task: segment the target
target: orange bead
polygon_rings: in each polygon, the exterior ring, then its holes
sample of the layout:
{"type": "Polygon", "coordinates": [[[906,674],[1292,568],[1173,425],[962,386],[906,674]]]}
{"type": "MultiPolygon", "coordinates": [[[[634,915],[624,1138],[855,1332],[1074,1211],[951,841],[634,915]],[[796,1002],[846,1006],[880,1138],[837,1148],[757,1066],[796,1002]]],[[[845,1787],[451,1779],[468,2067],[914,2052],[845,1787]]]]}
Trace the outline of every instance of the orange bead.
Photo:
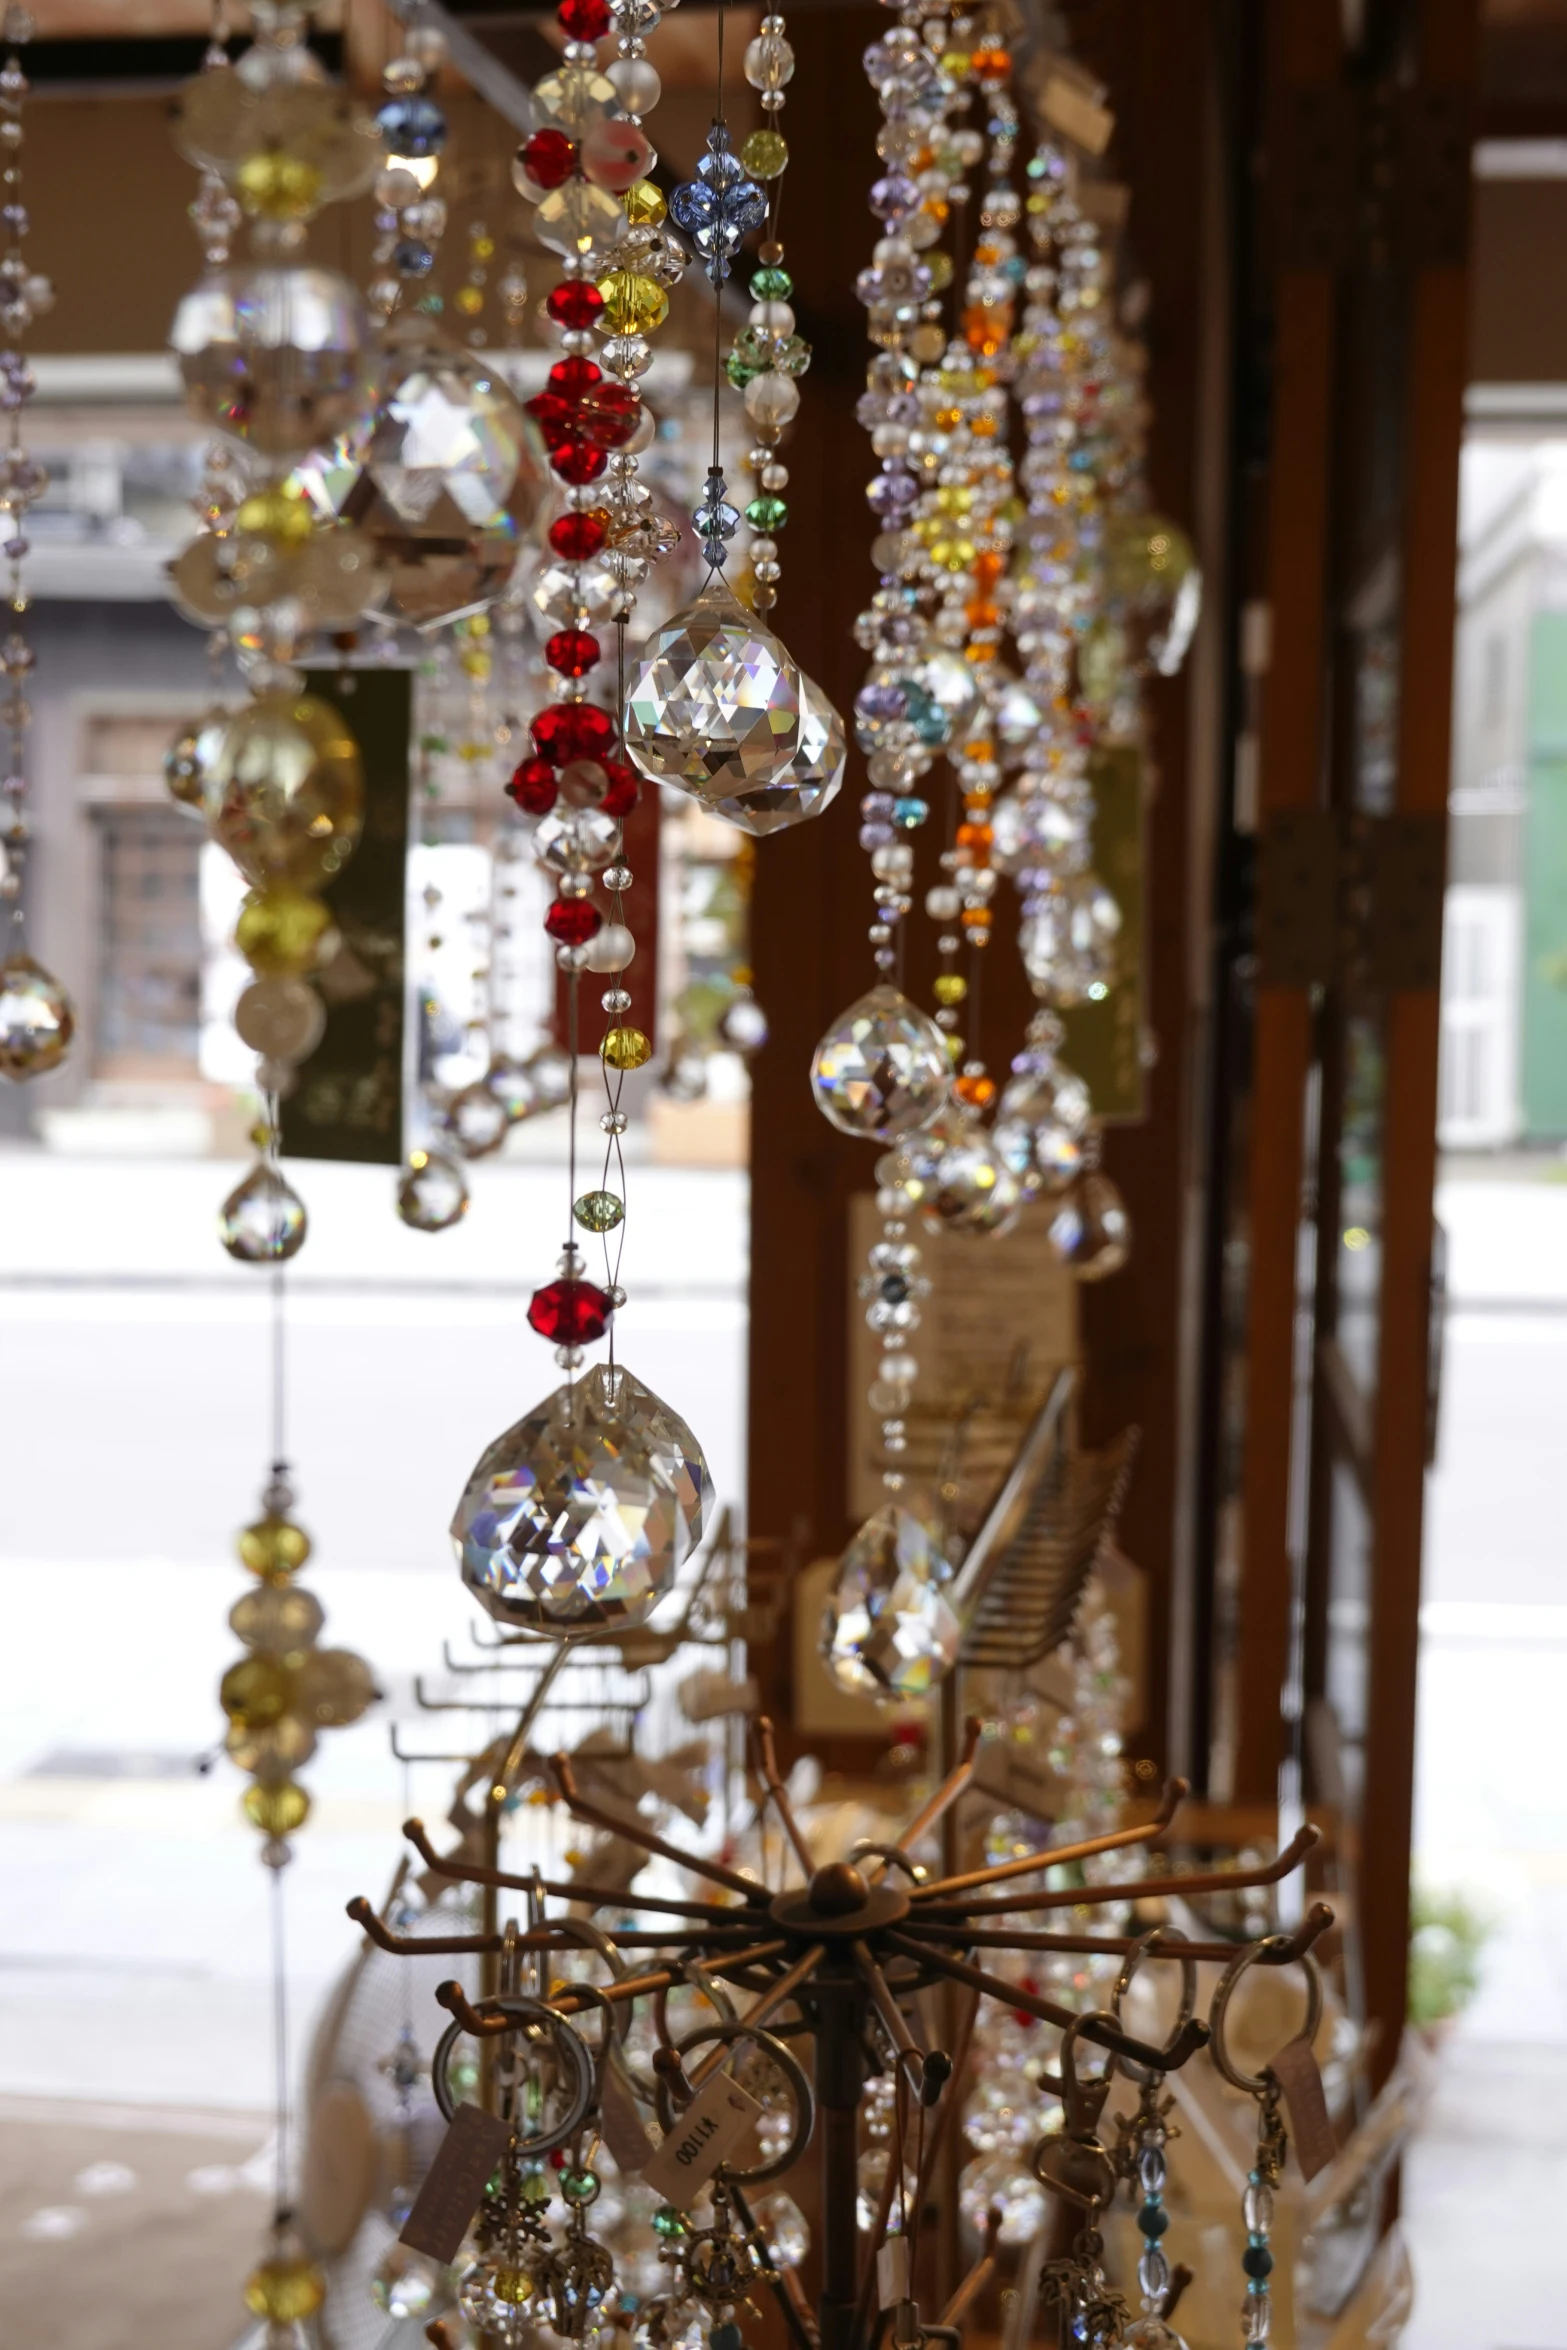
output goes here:
{"type": "Polygon", "coordinates": [[[979,848],[988,850],[993,840],[993,829],[989,824],[966,822],[958,826],[956,833],[956,845],[960,848],[974,849],[979,848]]]}
{"type": "Polygon", "coordinates": [[[973,568],[976,580],[982,588],[989,588],[1002,576],[1005,569],[1005,558],[994,550],[984,549],[976,557],[973,568]]]}
{"type": "Polygon", "coordinates": [[[992,918],[990,909],[983,907],[968,907],[963,910],[961,917],[962,926],[972,933],[981,935],[988,933],[992,918]]]}
{"type": "Polygon", "coordinates": [[[965,617],[971,627],[991,626],[998,623],[1000,616],[998,607],[992,603],[984,600],[977,600],[965,605],[965,617]]]}
{"type": "Polygon", "coordinates": [[[983,738],[973,738],[962,746],[961,756],[964,760],[974,762],[990,762],[994,755],[994,747],[990,740],[983,738]]]}
{"type": "Polygon", "coordinates": [[[987,1106],[995,1097],[997,1089],[993,1080],[984,1075],[963,1075],[955,1081],[954,1090],[958,1097],[972,1108],[981,1109],[987,1106]]]}

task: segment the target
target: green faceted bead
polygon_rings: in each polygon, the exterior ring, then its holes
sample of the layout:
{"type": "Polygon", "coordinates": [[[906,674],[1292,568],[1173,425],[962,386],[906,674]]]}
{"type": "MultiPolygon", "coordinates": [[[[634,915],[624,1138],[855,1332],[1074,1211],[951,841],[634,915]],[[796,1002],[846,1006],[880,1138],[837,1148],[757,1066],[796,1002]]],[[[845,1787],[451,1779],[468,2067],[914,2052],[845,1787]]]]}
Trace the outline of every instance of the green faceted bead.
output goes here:
{"type": "Polygon", "coordinates": [[[560,2181],[562,2194],[567,2203],[587,2205],[595,2199],[600,2189],[600,2179],[592,2170],[569,2170],[562,2172],[560,2181]]]}
{"type": "Polygon", "coordinates": [[[762,267],[755,272],[750,281],[750,289],[753,299],[760,301],[777,300],[788,300],[793,293],[793,281],[789,272],[780,267],[762,267]]]}
{"type": "Polygon", "coordinates": [[[737,348],[730,354],[726,364],[726,372],[732,387],[741,392],[764,370],[755,364],[737,348]]]}
{"type": "Polygon", "coordinates": [[[771,494],[762,494],[749,502],[745,509],[745,518],[754,530],[771,534],[784,527],[788,518],[787,504],[782,498],[771,494]]]}
{"type": "Polygon", "coordinates": [[[654,2232],[667,2240],[686,2234],[685,2216],[671,2206],[665,2205],[655,2211],[652,2221],[654,2232]]]}
{"type": "Polygon", "coordinates": [[[621,1223],[624,1213],[624,1204],[618,1196],[607,1190],[596,1190],[580,1196],[574,1204],[573,1213],[576,1222],[585,1229],[598,1233],[610,1231],[621,1223]]]}

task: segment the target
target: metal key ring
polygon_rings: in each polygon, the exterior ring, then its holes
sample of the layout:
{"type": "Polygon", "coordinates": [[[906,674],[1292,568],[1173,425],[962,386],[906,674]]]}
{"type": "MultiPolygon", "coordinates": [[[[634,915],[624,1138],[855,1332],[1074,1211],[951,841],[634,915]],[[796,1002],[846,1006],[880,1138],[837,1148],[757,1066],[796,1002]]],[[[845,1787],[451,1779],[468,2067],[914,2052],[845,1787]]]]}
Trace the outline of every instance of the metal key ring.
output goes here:
{"type": "MultiPolygon", "coordinates": [[[[724,2176],[746,2186],[766,2183],[784,2174],[801,2157],[810,2141],[814,2122],[814,2101],[808,2077],[791,2051],[770,2032],[738,2019],[695,2029],[675,2045],[675,2053],[683,2060],[689,2052],[701,2046],[750,2042],[765,2053],[786,2079],[795,2102],[796,2116],[790,2139],[777,2157],[745,2170],[727,2163],[719,2166],[724,2176]]],[[[667,2082],[660,2072],[657,2085],[657,2113],[666,2136],[678,2124],[667,2082]]]]}
{"type": "MultiPolygon", "coordinates": [[[[523,1996],[504,1995],[478,2002],[474,2012],[509,2016],[520,2026],[531,2025],[545,2030],[565,2057],[574,2077],[571,2104],[565,2119],[551,2132],[516,2135],[515,2142],[520,2151],[531,2157],[547,2153],[571,2140],[592,2109],[597,2067],[585,2042],[566,2019],[539,2001],[523,1996]]],[[[466,2028],[458,2017],[444,2031],[432,2059],[431,2080],[437,2104],[446,2121],[452,2121],[457,2107],[448,2076],[451,2057],[466,2028]]]]}
{"type": "MultiPolygon", "coordinates": [[[[1109,2013],[1119,2024],[1121,2015],[1121,2002],[1143,1960],[1155,1949],[1184,1944],[1188,1938],[1175,1929],[1157,1927],[1142,1935],[1126,1954],[1110,1996],[1109,2013]]],[[[1196,1960],[1184,1954],[1179,1958],[1182,1990],[1180,2008],[1166,2044],[1173,2045],[1195,2014],[1198,1980],[1196,1960]]],[[[1140,2088],[1161,2077],[1160,2068],[1144,2065],[1119,2052],[1112,2056],[1110,2071],[1120,2071],[1140,2088]]]]}
{"type": "Polygon", "coordinates": [[[1076,2043],[1086,2024],[1109,2020],[1102,2011],[1088,2011],[1073,2017],[1061,2034],[1059,2060],[1065,2130],[1042,2137],[1035,2146],[1032,2161],[1035,2176],[1048,2187],[1092,2214],[1107,2207],[1113,2199],[1117,2182],[1114,2167],[1096,2132],[1114,2066],[1113,2056],[1104,2073],[1085,2083],[1076,2071],[1076,2043]]]}
{"type": "MultiPolygon", "coordinates": [[[[1268,2065],[1256,2077],[1243,2074],[1231,2059],[1224,2030],[1231,1997],[1248,1969],[1258,1962],[1266,1963],[1270,1954],[1288,1948],[1293,1937],[1275,1935],[1243,1948],[1225,1971],[1214,1993],[1210,2009],[1211,2051],[1215,2065],[1227,2083],[1256,2098],[1265,2095],[1275,2079],[1268,2065]]],[[[1306,1974],[1307,1994],[1306,2016],[1299,2036],[1313,2044],[1323,2011],[1323,1983],[1314,1962],[1308,1956],[1300,1960],[1306,1974]]]]}
{"type": "MultiPolygon", "coordinates": [[[[627,1972],[627,1963],[609,1935],[590,1921],[567,1916],[548,1920],[551,1930],[576,1941],[580,1947],[591,1949],[603,1957],[615,1982],[623,1980],[627,1972]]],[[[564,1987],[577,1994],[589,1994],[605,2006],[607,2024],[612,2024],[616,2037],[623,2041],[632,2024],[634,2011],[632,2002],[608,2003],[601,1989],[584,1981],[567,1979],[564,1987]]],[[[600,2061],[608,2056],[608,2033],[600,2061]]]]}

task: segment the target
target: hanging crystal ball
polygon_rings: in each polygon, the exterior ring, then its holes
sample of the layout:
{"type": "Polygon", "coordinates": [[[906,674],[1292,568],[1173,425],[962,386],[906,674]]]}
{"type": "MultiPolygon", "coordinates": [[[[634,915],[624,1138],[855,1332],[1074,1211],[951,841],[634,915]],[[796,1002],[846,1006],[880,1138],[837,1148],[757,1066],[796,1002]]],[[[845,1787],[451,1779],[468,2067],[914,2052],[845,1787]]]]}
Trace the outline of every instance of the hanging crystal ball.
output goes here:
{"type": "Polygon", "coordinates": [[[641,1624],[667,1590],[699,1537],[713,1494],[701,1447],[679,1415],[622,1368],[599,1365],[556,1391],[487,1448],[467,1482],[451,1530],[464,1582],[493,1617],[512,1627],[565,1639],[641,1624]]]}
{"type": "Polygon", "coordinates": [[[819,1041],[812,1063],[811,1084],[819,1109],[840,1130],[863,1138],[884,1139],[910,1131],[935,1117],[947,1099],[951,1066],[944,1038],[933,1021],[891,984],[880,984],[852,1004],[819,1041]]]}
{"type": "Polygon", "coordinates": [[[930,1126],[907,1136],[889,1161],[878,1168],[878,1177],[886,1186],[901,1193],[929,1229],[971,1235],[999,1235],[1014,1226],[1030,1192],[979,1119],[951,1105],[930,1126]]]}
{"type": "Polygon", "coordinates": [[[69,996],[51,974],[30,955],[19,952],[0,963],[0,1073],[17,1080],[44,1074],[59,1066],[66,1056],[75,1030],[74,1012],[69,996]]]}
{"type": "Polygon", "coordinates": [[[412,1229],[427,1232],[445,1231],[461,1221],[470,1205],[466,1177],[460,1164],[444,1152],[415,1150],[399,1185],[396,1205],[400,1220],[412,1229]]]}
{"type": "Polygon", "coordinates": [[[277,1168],[264,1161],[258,1163],[224,1200],[219,1217],[219,1238],[230,1256],[243,1263],[278,1263],[292,1258],[304,1244],[307,1232],[307,1215],[303,1202],[277,1168]]]}
{"type": "Polygon", "coordinates": [[[821,1652],[833,1677],[844,1690],[860,1695],[908,1697],[925,1694],[940,1684],[957,1659],[962,1627],[944,1591],[954,1573],[936,1529],[934,1508],[928,1504],[899,1502],[886,1505],[863,1525],[843,1554],[822,1627],[821,1652]]]}
{"type": "Polygon", "coordinates": [[[817,814],[829,801],[842,769],[834,757],[835,712],[811,690],[806,709],[806,683],[781,643],[719,578],[713,578],[695,601],[650,639],[627,697],[623,721],[626,749],[643,776],[679,789],[749,834],[762,837],[817,814]]]}
{"type": "Polygon", "coordinates": [[[1029,1194],[1061,1191],[1082,1165],[1084,1139],[1091,1114],[1089,1087],[1074,1072],[1054,1062],[1053,1057],[1024,1053],[1013,1062],[1015,1073],[1002,1092],[992,1135],[996,1152],[1029,1194]]]}

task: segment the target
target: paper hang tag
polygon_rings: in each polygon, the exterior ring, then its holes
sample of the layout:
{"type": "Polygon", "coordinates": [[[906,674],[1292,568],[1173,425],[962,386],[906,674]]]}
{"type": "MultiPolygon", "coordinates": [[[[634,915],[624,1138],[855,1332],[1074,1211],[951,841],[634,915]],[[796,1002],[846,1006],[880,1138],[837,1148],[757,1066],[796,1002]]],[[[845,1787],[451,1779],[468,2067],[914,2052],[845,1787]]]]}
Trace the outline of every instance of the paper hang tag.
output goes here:
{"type": "Polygon", "coordinates": [[[1091,155],[1098,156],[1104,153],[1113,134],[1115,118],[1111,112],[1092,97],[1080,86],[1057,71],[1047,78],[1041,100],[1041,112],[1048,123],[1091,155]]]}
{"type": "Polygon", "coordinates": [[[713,2075],[669,2131],[643,2173],[645,2183],[667,2203],[680,2210],[688,2209],[698,2191],[762,2113],[760,2104],[721,2071],[713,2075]]]}
{"type": "Polygon", "coordinates": [[[643,2172],[655,2156],[656,2146],[642,2121],[624,2059],[618,2044],[612,2044],[607,2062],[602,2067],[600,2082],[600,2127],[606,2145],[620,2172],[633,2175],[643,2172]]]}
{"type": "Polygon", "coordinates": [[[455,2259],[487,2183],[511,2141],[509,2124],[471,2104],[458,2106],[399,2237],[400,2242],[446,2266],[455,2259]]]}
{"type": "Polygon", "coordinates": [[[1276,2054],[1270,2068],[1284,2091],[1289,2113],[1290,2133],[1302,2174],[1309,2182],[1331,2161],[1339,2149],[1328,2109],[1320,2071],[1310,2042],[1298,2036],[1276,2054]]]}
{"type": "Polygon", "coordinates": [[[883,2311],[891,2310],[909,2299],[911,2290],[909,2247],[908,2239],[900,2234],[886,2238],[877,2254],[878,2308],[883,2311]]]}
{"type": "Polygon", "coordinates": [[[734,1714],[752,1715],[760,1710],[760,1696],[757,1681],[750,1676],[737,1680],[719,1672],[705,1671],[694,1674],[681,1684],[678,1692],[682,1709],[688,1721],[695,1724],[734,1714]]]}

